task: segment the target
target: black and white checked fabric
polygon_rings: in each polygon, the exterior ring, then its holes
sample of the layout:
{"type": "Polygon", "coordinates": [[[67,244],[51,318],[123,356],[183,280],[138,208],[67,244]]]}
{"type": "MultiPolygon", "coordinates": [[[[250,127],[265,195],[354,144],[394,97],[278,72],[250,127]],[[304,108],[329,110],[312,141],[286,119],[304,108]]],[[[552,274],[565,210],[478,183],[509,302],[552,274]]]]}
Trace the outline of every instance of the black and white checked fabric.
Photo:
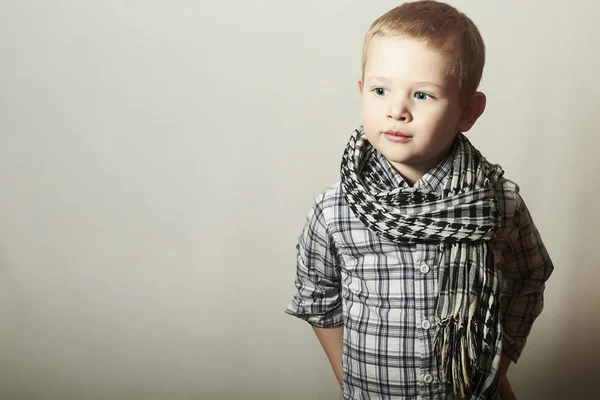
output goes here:
{"type": "MultiPolygon", "coordinates": [[[[439,265],[444,264],[445,243],[425,242],[398,243],[375,234],[358,219],[347,203],[340,183],[336,183],[317,196],[297,246],[297,292],[286,312],[320,327],[344,326],[344,399],[455,399],[450,384],[440,382],[435,373],[434,358],[434,335],[437,323],[436,308],[439,289],[439,265]]],[[[501,225],[485,262],[501,271],[501,317],[495,320],[496,327],[503,332],[502,338],[496,337],[496,352],[490,358],[488,376],[493,379],[497,374],[501,350],[517,361],[533,322],[542,310],[544,283],[554,268],[514,183],[502,178],[496,184],[495,190],[501,225]]],[[[363,171],[373,185],[390,188],[408,186],[380,153],[372,152],[363,171]]],[[[452,167],[453,158],[448,157],[413,186],[415,190],[442,192],[452,167]]]]}
{"type": "Polygon", "coordinates": [[[498,311],[498,279],[494,269],[486,262],[489,250],[489,241],[493,239],[500,223],[494,190],[495,183],[504,173],[499,166],[490,164],[471,144],[465,136],[459,133],[454,142],[452,152],[452,164],[442,192],[436,192],[400,187],[378,187],[379,179],[373,184],[369,179],[374,173],[363,174],[363,170],[369,169],[366,162],[374,150],[361,127],[353,132],[344,153],[341,166],[341,183],[347,203],[359,220],[378,235],[398,243],[426,241],[443,242],[447,244],[440,266],[439,294],[436,314],[438,322],[434,344],[436,371],[441,381],[451,382],[455,393],[464,398],[469,394],[484,394],[495,387],[496,382],[486,377],[495,349],[496,338],[501,333],[494,325],[498,311]]]}
{"type": "Polygon", "coordinates": [[[370,168],[365,164],[371,153],[377,151],[369,144],[362,127],[358,127],[350,138],[342,159],[341,172],[342,177],[341,181],[348,204],[365,225],[387,239],[400,242],[430,240],[471,241],[488,240],[492,238],[498,225],[498,220],[493,185],[504,173],[499,166],[488,163],[462,134],[458,134],[455,143],[453,163],[449,172],[451,175],[441,193],[402,187],[391,188],[378,186],[379,180],[370,181],[374,174],[369,170],[365,176],[363,171],[370,168]]]}

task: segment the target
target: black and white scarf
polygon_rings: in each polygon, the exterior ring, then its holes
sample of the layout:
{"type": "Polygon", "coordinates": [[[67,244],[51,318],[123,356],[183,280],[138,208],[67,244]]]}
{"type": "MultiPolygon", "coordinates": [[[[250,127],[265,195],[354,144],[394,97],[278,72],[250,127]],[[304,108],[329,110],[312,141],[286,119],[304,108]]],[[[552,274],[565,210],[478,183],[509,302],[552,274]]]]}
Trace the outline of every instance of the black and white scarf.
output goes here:
{"type": "Polygon", "coordinates": [[[501,167],[488,162],[462,133],[457,134],[453,147],[454,155],[452,166],[441,192],[415,189],[411,187],[397,187],[384,190],[363,175],[365,165],[375,151],[365,136],[360,126],[350,138],[342,158],[341,181],[345,198],[356,217],[367,227],[385,239],[399,243],[432,242],[442,244],[443,251],[439,268],[439,290],[436,309],[437,327],[434,343],[435,363],[439,379],[452,385],[455,393],[464,398],[471,395],[482,396],[490,387],[488,376],[497,349],[496,345],[499,333],[496,324],[498,316],[498,277],[490,261],[491,254],[490,241],[494,238],[500,222],[494,190],[495,183],[503,174],[501,167]]]}

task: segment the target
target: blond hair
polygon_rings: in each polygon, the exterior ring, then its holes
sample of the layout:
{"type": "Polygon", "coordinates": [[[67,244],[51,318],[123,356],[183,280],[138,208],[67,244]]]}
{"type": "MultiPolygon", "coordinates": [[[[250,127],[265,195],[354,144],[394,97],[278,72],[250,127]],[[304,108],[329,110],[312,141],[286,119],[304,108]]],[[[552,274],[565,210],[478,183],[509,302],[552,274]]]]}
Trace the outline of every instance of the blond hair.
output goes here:
{"type": "Polygon", "coordinates": [[[407,37],[412,39],[423,40],[429,46],[452,57],[446,73],[457,82],[462,100],[476,92],[480,82],[485,62],[485,45],[479,31],[471,19],[455,8],[447,4],[430,0],[421,0],[403,4],[389,11],[374,21],[366,35],[363,48],[362,63],[362,75],[364,81],[364,75],[368,46],[373,37],[407,37]]]}

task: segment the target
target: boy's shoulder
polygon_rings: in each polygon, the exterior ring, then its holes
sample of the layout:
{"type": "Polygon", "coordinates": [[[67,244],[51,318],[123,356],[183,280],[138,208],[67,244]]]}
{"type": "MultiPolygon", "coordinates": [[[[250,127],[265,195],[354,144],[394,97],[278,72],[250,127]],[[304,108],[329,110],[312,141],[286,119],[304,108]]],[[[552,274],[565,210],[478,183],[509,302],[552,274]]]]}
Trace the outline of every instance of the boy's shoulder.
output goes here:
{"type": "Polygon", "coordinates": [[[338,206],[345,201],[343,190],[341,185],[341,181],[336,181],[328,186],[320,192],[315,196],[313,198],[313,208],[324,210],[334,207],[338,206]]]}
{"type": "Polygon", "coordinates": [[[505,177],[501,177],[496,183],[494,190],[496,199],[497,209],[500,216],[500,229],[498,232],[497,241],[500,245],[506,241],[510,235],[514,233],[515,227],[515,216],[518,215],[525,206],[521,197],[519,185],[513,181],[505,177]]]}
{"type": "Polygon", "coordinates": [[[341,183],[341,181],[336,181],[322,190],[315,196],[313,196],[312,202],[308,214],[308,223],[316,223],[315,221],[325,226],[329,226],[336,221],[339,221],[342,215],[346,215],[351,212],[347,206],[341,183]]]}
{"type": "Polygon", "coordinates": [[[515,182],[503,176],[496,182],[495,188],[496,196],[499,200],[503,199],[512,200],[516,200],[520,195],[520,189],[519,185],[515,182]]]}
{"type": "Polygon", "coordinates": [[[320,192],[314,197],[315,201],[329,201],[338,199],[339,197],[343,197],[343,193],[341,183],[342,182],[338,180],[328,186],[320,192]]]}

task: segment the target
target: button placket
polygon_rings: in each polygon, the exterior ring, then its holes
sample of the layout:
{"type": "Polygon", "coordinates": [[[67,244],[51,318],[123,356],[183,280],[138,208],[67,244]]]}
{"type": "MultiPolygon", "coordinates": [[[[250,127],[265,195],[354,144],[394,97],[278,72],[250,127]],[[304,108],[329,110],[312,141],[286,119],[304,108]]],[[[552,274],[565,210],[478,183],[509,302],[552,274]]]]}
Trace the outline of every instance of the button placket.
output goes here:
{"type": "Polygon", "coordinates": [[[435,293],[436,281],[435,269],[438,262],[438,256],[439,254],[437,246],[427,243],[428,244],[418,244],[416,250],[418,254],[415,258],[414,270],[415,272],[415,289],[422,293],[427,293],[427,297],[423,296],[419,298],[420,302],[416,310],[416,319],[415,323],[417,332],[417,342],[419,342],[421,358],[419,368],[420,371],[419,376],[419,395],[423,398],[428,398],[429,389],[425,387],[434,383],[434,378],[431,373],[433,361],[432,359],[433,341],[431,330],[434,324],[431,320],[435,314],[435,305],[432,299],[432,294],[435,293]]]}

